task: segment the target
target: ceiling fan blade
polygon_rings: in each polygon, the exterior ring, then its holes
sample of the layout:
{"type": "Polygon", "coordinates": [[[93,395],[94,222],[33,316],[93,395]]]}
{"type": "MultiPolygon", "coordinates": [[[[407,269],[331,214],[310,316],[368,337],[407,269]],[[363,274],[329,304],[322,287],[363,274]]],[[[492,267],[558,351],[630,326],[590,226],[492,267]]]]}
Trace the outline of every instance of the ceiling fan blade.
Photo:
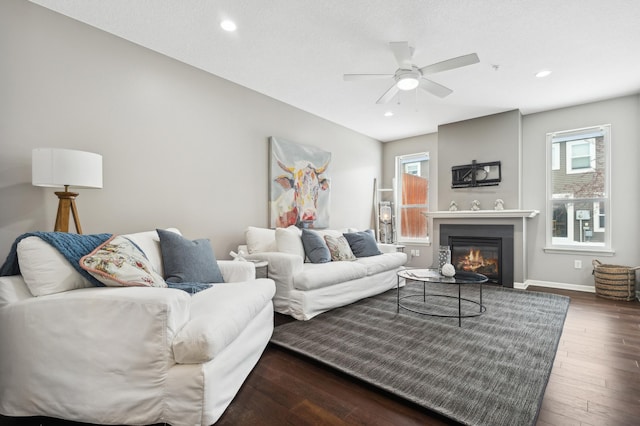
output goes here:
{"type": "Polygon", "coordinates": [[[395,82],[394,83],[376,102],[378,104],[384,104],[388,102],[397,94],[399,90],[395,82]]]}
{"type": "Polygon", "coordinates": [[[389,78],[393,76],[393,74],[344,74],[343,77],[344,81],[368,80],[371,80],[385,78],[389,78]]]}
{"type": "Polygon", "coordinates": [[[419,87],[424,90],[438,97],[443,98],[447,96],[453,92],[452,90],[446,87],[427,79],[423,78],[420,79],[420,83],[419,87]]]}
{"type": "Polygon", "coordinates": [[[422,68],[420,70],[423,75],[427,75],[436,73],[478,63],[479,59],[476,53],[465,55],[454,58],[449,59],[444,61],[429,65],[422,68]]]}
{"type": "Polygon", "coordinates": [[[412,69],[412,63],[413,49],[409,46],[408,42],[389,42],[392,51],[396,59],[398,64],[401,69],[410,70],[412,69]]]}

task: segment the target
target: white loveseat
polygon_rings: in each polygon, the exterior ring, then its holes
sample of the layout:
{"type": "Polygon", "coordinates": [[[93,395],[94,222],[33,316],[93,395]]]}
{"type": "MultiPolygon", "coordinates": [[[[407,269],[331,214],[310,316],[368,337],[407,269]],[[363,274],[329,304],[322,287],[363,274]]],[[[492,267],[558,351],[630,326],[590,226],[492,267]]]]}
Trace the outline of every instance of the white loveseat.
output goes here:
{"type": "MultiPolygon", "coordinates": [[[[247,262],[218,261],[225,282],[192,295],[180,289],[147,287],[99,287],[78,285],[82,288],[34,296],[22,275],[0,277],[0,413],[9,416],[44,416],[98,424],[133,424],[210,425],[218,420],[258,361],[272,334],[274,282],[270,279],[255,279],[255,266],[247,262]]],[[[163,274],[163,264],[156,230],[126,236],[142,249],[157,272],[163,274]]],[[[48,253],[38,252],[37,268],[50,268],[67,281],[77,279],[65,258],[54,255],[49,248],[48,253]]],[[[42,280],[50,279],[52,274],[42,274],[42,280]]]]}
{"type": "MultiPolygon", "coordinates": [[[[383,292],[396,286],[398,282],[397,271],[403,268],[408,258],[404,252],[398,252],[393,244],[376,244],[382,254],[366,257],[360,257],[350,261],[333,261],[322,263],[313,263],[309,262],[300,239],[300,230],[294,227],[271,229],[248,227],[245,234],[246,244],[240,247],[247,253],[245,257],[251,261],[268,261],[267,271],[268,277],[274,280],[276,285],[276,293],[273,301],[275,311],[302,320],[308,320],[321,313],[383,292]]],[[[329,235],[335,237],[343,235],[343,231],[331,230],[315,230],[323,236],[329,235]]],[[[355,231],[348,228],[344,233],[355,231]]]]}

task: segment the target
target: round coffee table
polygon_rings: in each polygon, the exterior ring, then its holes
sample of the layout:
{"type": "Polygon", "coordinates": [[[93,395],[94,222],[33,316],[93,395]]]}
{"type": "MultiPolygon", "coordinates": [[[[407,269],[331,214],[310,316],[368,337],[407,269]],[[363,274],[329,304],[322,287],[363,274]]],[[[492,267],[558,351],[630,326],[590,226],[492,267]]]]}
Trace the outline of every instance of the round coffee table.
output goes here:
{"type": "Polygon", "coordinates": [[[487,282],[488,278],[484,275],[470,272],[456,272],[455,277],[446,277],[441,275],[437,269],[406,269],[397,272],[397,312],[402,308],[409,311],[424,315],[443,317],[458,318],[460,327],[462,318],[475,317],[481,315],[486,311],[486,307],[482,304],[482,284],[487,282]],[[403,304],[401,300],[412,298],[422,297],[424,305],[427,305],[427,297],[434,298],[449,298],[456,299],[456,296],[444,294],[430,294],[426,293],[426,283],[454,284],[458,286],[458,293],[457,297],[458,305],[458,314],[456,315],[438,313],[433,311],[427,312],[423,310],[414,309],[403,304]],[[410,281],[419,282],[423,282],[423,290],[422,294],[415,294],[400,296],[400,278],[405,279],[406,284],[410,281]],[[461,297],[461,286],[469,284],[479,284],[479,301],[466,298],[461,297]],[[462,314],[462,300],[478,306],[478,312],[462,314]]]}

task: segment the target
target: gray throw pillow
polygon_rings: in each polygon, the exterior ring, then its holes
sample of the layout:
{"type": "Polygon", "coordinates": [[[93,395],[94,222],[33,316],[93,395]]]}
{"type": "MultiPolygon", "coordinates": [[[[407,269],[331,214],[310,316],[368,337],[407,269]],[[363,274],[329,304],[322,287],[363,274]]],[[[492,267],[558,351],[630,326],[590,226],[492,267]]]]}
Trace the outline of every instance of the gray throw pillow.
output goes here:
{"type": "Polygon", "coordinates": [[[301,237],[305,253],[311,263],[326,263],[331,261],[331,254],[324,240],[320,234],[316,232],[305,229],[302,229],[301,237]]]}
{"type": "Polygon", "coordinates": [[[160,240],[160,245],[163,261],[165,281],[173,283],[220,283],[224,282],[223,278],[213,251],[210,241],[206,239],[189,240],[176,233],[160,229],[156,229],[160,240]]]}
{"type": "Polygon", "coordinates": [[[378,248],[377,244],[371,233],[366,231],[359,231],[361,232],[347,233],[343,234],[350,246],[353,253],[357,258],[364,257],[368,257],[383,254],[378,248]]]}

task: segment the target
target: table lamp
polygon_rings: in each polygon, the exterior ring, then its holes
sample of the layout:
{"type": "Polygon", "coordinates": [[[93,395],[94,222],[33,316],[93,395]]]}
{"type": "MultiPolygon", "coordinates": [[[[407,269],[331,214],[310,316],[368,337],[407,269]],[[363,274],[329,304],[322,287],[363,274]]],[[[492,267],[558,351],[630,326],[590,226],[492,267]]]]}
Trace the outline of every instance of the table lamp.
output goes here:
{"type": "Polygon", "coordinates": [[[102,188],[102,156],[94,153],[67,149],[47,148],[37,148],[32,150],[32,185],[44,187],[64,187],[64,191],[55,192],[59,199],[57,214],[54,231],[59,232],[69,232],[69,213],[72,213],[77,233],[82,235],[82,231],[76,206],[75,199],[79,194],[75,192],[69,192],[69,187],[86,188],[102,188]]]}

